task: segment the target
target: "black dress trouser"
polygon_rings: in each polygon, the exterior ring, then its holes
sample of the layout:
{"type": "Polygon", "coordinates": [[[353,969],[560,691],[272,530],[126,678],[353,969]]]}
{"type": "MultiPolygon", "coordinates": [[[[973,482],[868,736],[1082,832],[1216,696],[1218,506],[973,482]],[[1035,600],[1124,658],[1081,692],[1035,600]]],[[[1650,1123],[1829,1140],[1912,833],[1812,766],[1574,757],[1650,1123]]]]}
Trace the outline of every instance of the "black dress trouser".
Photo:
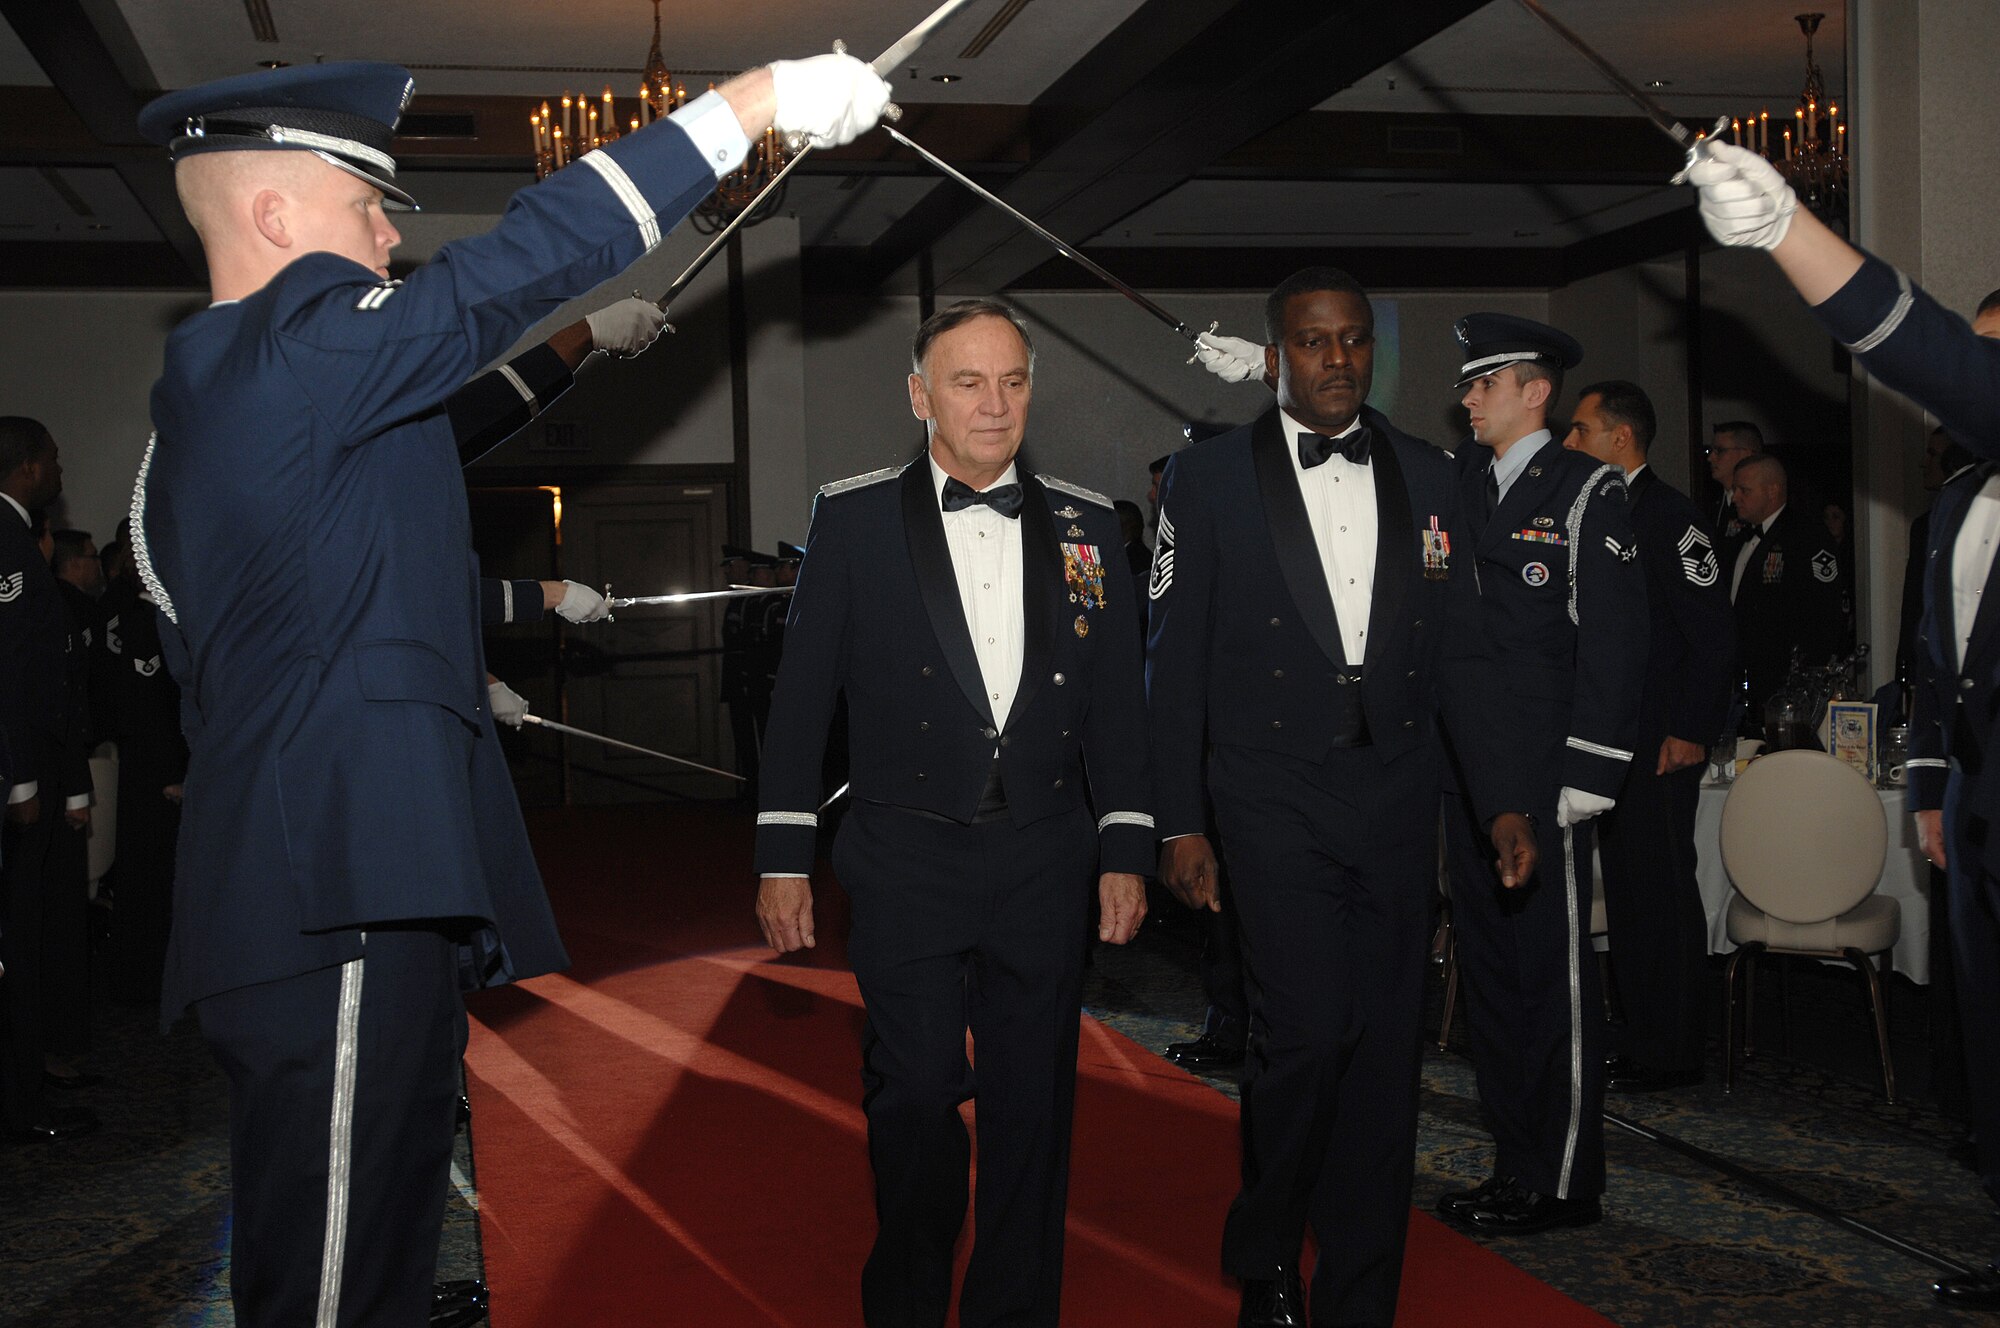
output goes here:
{"type": "Polygon", "coordinates": [[[965,1217],[971,1150],[959,1106],[975,1099],[979,1149],[974,1242],[960,1298],[961,1325],[1053,1326],[1058,1323],[1084,953],[1097,851],[1095,827],[1082,808],[1018,828],[1006,819],[967,824],[859,800],[844,817],[832,861],[852,904],[848,951],[865,1006],[863,1085],[879,1227],[862,1279],[863,1316],[870,1328],[935,1328],[947,1319],[954,1247],[965,1217]],[[975,1064],[965,1057],[969,1028],[975,1064]]]}
{"type": "Polygon", "coordinates": [[[423,1328],[428,1322],[454,1135],[459,1063],[467,1029],[452,942],[436,931],[402,926],[368,930],[362,957],[347,964],[206,997],[195,1006],[203,1036],[230,1081],[232,1196],[231,1286],[237,1324],[245,1328],[289,1328],[325,1322],[344,1328],[423,1328]]]}
{"type": "Polygon", "coordinates": [[[1623,1053],[1646,1068],[1664,1071],[1699,1071],[1704,1064],[1707,922],[1697,882],[1694,835],[1702,767],[1697,766],[1660,776],[1643,746],[1614,806],[1597,819],[1612,972],[1624,1020],[1623,1053]]]}

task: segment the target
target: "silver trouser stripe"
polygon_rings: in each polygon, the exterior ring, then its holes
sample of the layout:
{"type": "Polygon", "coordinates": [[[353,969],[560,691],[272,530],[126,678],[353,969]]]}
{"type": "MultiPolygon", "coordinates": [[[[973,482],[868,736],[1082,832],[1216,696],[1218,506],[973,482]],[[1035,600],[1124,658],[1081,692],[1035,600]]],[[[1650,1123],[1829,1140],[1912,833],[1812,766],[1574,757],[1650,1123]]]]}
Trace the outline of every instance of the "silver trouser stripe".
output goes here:
{"type": "Polygon", "coordinates": [[[1149,814],[1133,812],[1115,812],[1104,815],[1099,821],[1097,829],[1101,832],[1112,825],[1125,825],[1142,827],[1150,830],[1155,828],[1154,818],[1149,814]]]}
{"type": "Polygon", "coordinates": [[[329,1140],[326,1222],[319,1301],[314,1328],[337,1328],[345,1253],[352,1161],[353,1114],[358,1060],[359,1023],[363,981],[363,958],[357,958],[343,964],[338,1002],[333,1088],[329,1140]]]}
{"type": "Polygon", "coordinates": [[[1583,1056],[1579,898],[1573,842],[1574,827],[1562,827],[1567,902],[1569,1007],[1570,1019],[1570,1108],[1556,1198],[1567,1199],[1581,1123],[1583,1056]]]}
{"type": "Polygon", "coordinates": [[[498,371],[515,389],[529,408],[531,419],[539,413],[540,403],[535,394],[528,386],[511,364],[502,364],[498,371]]]}
{"type": "Polygon", "coordinates": [[[1899,295],[1882,322],[1876,329],[1847,348],[1854,353],[1864,354],[1875,349],[1900,327],[1913,305],[1910,278],[1899,270],[1898,275],[1899,295]]]}
{"type": "Polygon", "coordinates": [[[1629,762],[1633,756],[1632,752],[1588,741],[1571,735],[1567,740],[1567,746],[1595,755],[1621,761],[1629,762]]]}
{"type": "Polygon", "coordinates": [[[630,177],[616,161],[601,150],[585,153],[579,160],[595,169],[605,180],[626,208],[639,229],[644,247],[648,252],[660,243],[661,231],[653,209],[630,177]]]}
{"type": "Polygon", "coordinates": [[[757,826],[780,825],[814,827],[818,827],[818,817],[816,813],[802,812],[761,812],[757,818],[757,826]]]}

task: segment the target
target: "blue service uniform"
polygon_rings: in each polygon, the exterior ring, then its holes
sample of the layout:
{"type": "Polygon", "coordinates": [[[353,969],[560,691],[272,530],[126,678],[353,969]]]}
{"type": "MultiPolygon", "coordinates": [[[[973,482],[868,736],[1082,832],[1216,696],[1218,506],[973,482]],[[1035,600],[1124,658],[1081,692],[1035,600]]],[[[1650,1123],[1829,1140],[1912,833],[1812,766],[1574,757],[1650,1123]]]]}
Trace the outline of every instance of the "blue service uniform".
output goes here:
{"type": "Polygon", "coordinates": [[[1440,675],[1442,710],[1456,780],[1444,817],[1459,960],[1482,1110],[1497,1145],[1496,1175],[1514,1178],[1535,1194],[1585,1200],[1603,1192],[1601,997],[1589,941],[1592,825],[1557,827],[1558,796],[1563,787],[1616,799],[1633,763],[1648,639],[1647,594],[1622,471],[1549,441],[1527,462],[1490,516],[1484,509],[1491,450],[1469,444],[1461,457],[1460,491],[1469,575],[1453,576],[1454,614],[1440,675]],[[1506,891],[1497,878],[1487,830],[1496,814],[1525,811],[1535,822],[1540,864],[1528,885],[1506,891]]]}
{"type": "Polygon", "coordinates": [[[1981,810],[1994,804],[1991,748],[1996,717],[1992,699],[2000,693],[2000,586],[1990,569],[1962,657],[1959,641],[1967,626],[1957,620],[1953,586],[1953,552],[1973,506],[1996,471],[1990,460],[1958,475],[1939,492],[1932,514],[1930,543],[1924,554],[1924,609],[1917,636],[1908,771],[1915,810],[1943,812],[1946,852],[1946,903],[1974,1136],[1978,1144],[1980,1173],[1990,1195],[2000,1204],[2000,873],[1994,869],[1991,821],[1981,810]]]}
{"type": "Polygon", "coordinates": [[[1734,580],[1733,612],[1736,624],[1739,662],[1744,674],[1746,707],[1740,730],[1748,736],[1764,736],[1764,704],[1790,678],[1795,657],[1808,667],[1821,667],[1846,649],[1842,560],[1822,521],[1797,503],[1790,503],[1761,527],[1746,527],[1720,551],[1722,585],[1727,592],[1734,580]],[[1735,569],[1746,543],[1751,547],[1739,581],[1735,569]]]}
{"type": "Polygon", "coordinates": [[[1648,1070],[1695,1073],[1703,1069],[1707,924],[1695,873],[1695,822],[1703,762],[1665,775],[1657,774],[1659,754],[1668,736],[1708,747],[1722,733],[1734,697],[1735,631],[1723,566],[1712,544],[1709,526],[1690,499],[1647,466],[1628,478],[1627,488],[1650,614],[1647,655],[1633,759],[1614,808],[1596,818],[1610,949],[1624,1019],[1623,1053],[1648,1070]]]}
{"type": "Polygon", "coordinates": [[[0,981],[0,1128],[21,1131],[43,1120],[44,984],[43,944],[48,920],[48,874],[67,795],[88,787],[86,767],[81,782],[66,744],[65,686],[69,638],[61,593],[26,518],[11,500],[0,496],[0,737],[16,763],[10,772],[13,784],[37,783],[40,814],[35,825],[0,824],[0,961],[7,973],[0,981]]]}
{"type": "Polygon", "coordinates": [[[742,148],[740,128],[718,97],[604,148],[516,196],[492,233],[448,244],[404,282],[387,281],[335,253],[305,254],[248,297],[199,312],[173,332],[151,403],[156,436],[141,471],[132,529],[135,559],[162,613],[162,650],[181,689],[189,755],[161,1015],[169,1023],[190,1005],[231,1080],[236,1187],[234,1286],[239,1322],[309,1322],[333,1287],[345,1322],[371,1304],[426,1305],[446,1177],[464,1019],[460,991],[551,971],[565,963],[484,695],[478,579],[459,453],[444,400],[544,314],[632,263],[708,193],[742,148]],[[347,1242],[330,1280],[317,1276],[333,1213],[345,1207],[347,1242]]]}
{"type": "Polygon", "coordinates": [[[1137,608],[1119,556],[1119,525],[1107,499],[1020,467],[1023,660],[1020,683],[1003,728],[996,727],[964,611],[928,459],[827,486],[816,500],[762,753],[756,865],[760,874],[809,875],[815,861],[823,750],[841,693],[849,715],[851,802],[833,847],[833,865],[853,905],[848,952],[866,1006],[863,1079],[880,1228],[863,1276],[863,1315],[870,1325],[944,1324],[950,1298],[954,1244],[965,1213],[969,1148],[958,1105],[977,1097],[979,1150],[974,1242],[959,1304],[962,1325],[1055,1325],[1059,1313],[1069,1144],[1088,919],[1097,872],[1149,873],[1154,860],[1137,608]],[[964,1057],[968,1026],[977,1045],[977,1076],[964,1057]]]}
{"type": "Polygon", "coordinates": [[[1280,411],[1274,407],[1249,425],[1174,454],[1162,479],[1158,544],[1152,574],[1147,687],[1161,837],[1205,833],[1211,801],[1241,929],[1250,995],[1250,1038],[1243,1087],[1243,1183],[1224,1228],[1223,1267],[1242,1279],[1273,1279],[1280,1265],[1297,1269],[1303,1232],[1311,1224],[1320,1250],[1311,1300],[1324,1322],[1388,1323],[1395,1313],[1412,1182],[1425,963],[1436,889],[1438,795],[1442,766],[1435,711],[1435,663],[1452,630],[1446,622],[1451,582],[1471,575],[1460,548],[1455,466],[1448,454],[1399,431],[1379,411],[1363,407],[1376,512],[1375,568],[1363,659],[1350,659],[1280,411]]]}

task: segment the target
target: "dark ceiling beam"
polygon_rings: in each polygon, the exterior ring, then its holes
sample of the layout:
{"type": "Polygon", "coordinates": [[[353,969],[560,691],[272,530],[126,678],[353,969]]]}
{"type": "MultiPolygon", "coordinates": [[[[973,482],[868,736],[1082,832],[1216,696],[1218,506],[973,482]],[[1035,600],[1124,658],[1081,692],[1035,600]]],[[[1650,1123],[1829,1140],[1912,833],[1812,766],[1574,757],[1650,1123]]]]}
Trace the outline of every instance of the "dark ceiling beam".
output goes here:
{"type": "MultiPolygon", "coordinates": [[[[1030,163],[1002,192],[1007,201],[1074,243],[1082,243],[1193,177],[1219,158],[1311,108],[1480,7],[1486,0],[1234,0],[1149,0],[1036,101],[1038,141],[1030,163]]],[[[967,209],[961,193],[918,210],[927,224],[959,217],[943,232],[898,224],[879,243],[875,268],[884,280],[928,246],[941,288],[999,290],[1045,261],[1046,245],[993,208],[967,209]]]]}
{"type": "Polygon", "coordinates": [[[146,288],[204,290],[206,282],[190,275],[179,255],[164,242],[99,242],[19,241],[0,244],[0,288],[13,289],[142,289],[146,288]]]}
{"type": "MultiPolygon", "coordinates": [[[[152,91],[135,87],[126,69],[139,60],[136,43],[113,5],[94,18],[78,0],[0,0],[0,17],[5,19],[91,137],[107,148],[143,147],[135,119],[152,91]]],[[[152,156],[121,162],[116,169],[185,269],[171,285],[201,278],[206,270],[199,239],[181,211],[174,191],[172,166],[157,149],[152,156]]]]}

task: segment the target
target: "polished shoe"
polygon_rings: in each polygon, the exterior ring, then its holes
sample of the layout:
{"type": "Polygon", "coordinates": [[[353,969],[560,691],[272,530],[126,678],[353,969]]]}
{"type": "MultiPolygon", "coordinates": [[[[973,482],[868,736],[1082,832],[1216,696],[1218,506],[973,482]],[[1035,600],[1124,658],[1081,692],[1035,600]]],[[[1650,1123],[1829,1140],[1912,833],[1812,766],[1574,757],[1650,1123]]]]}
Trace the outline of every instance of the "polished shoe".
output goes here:
{"type": "Polygon", "coordinates": [[[1703,1071],[1698,1068],[1691,1070],[1661,1070],[1647,1066],[1628,1057],[1620,1056],[1607,1063],[1606,1086],[1609,1091],[1629,1093],[1647,1093],[1698,1085],[1703,1082],[1703,1071]]]}
{"type": "Polygon", "coordinates": [[[1486,1202],[1449,1215],[1473,1233],[1502,1236],[1526,1235],[1561,1227],[1576,1227],[1596,1223],[1603,1216],[1599,1197],[1564,1199],[1538,1193],[1516,1184],[1497,1194],[1486,1202]]]}
{"type": "Polygon", "coordinates": [[[472,1115],[469,1097],[464,1094],[459,1094],[455,1109],[455,1123],[457,1129],[463,1129],[469,1125],[472,1115]]]}
{"type": "Polygon", "coordinates": [[[1205,1032],[1194,1040],[1167,1044],[1166,1059],[1191,1071],[1199,1073],[1241,1067],[1245,1058],[1245,1045],[1242,1041],[1211,1032],[1205,1032]]]}
{"type": "Polygon", "coordinates": [[[1937,1300],[1953,1308],[1972,1310],[2000,1310],[2000,1274],[1990,1265],[1984,1270],[1941,1278],[1932,1284],[1932,1293],[1937,1300]]]}
{"type": "Polygon", "coordinates": [[[1512,1189],[1517,1183],[1511,1178],[1497,1175],[1470,1189],[1446,1192],[1436,1201],[1435,1208],[1441,1215],[1457,1220],[1472,1209],[1489,1203],[1502,1193],[1512,1189]]]}
{"type": "Polygon", "coordinates": [[[1296,1267],[1280,1265],[1276,1277],[1269,1279],[1244,1279],[1238,1328],[1307,1328],[1304,1288],[1296,1267]]]}
{"type": "Polygon", "coordinates": [[[464,1279],[435,1283],[429,1322],[430,1328],[467,1328],[484,1320],[488,1314],[489,1296],[486,1284],[480,1279],[464,1279]]]}
{"type": "Polygon", "coordinates": [[[44,1082],[49,1086],[69,1091],[92,1088],[104,1082],[103,1076],[94,1073],[78,1072],[63,1074],[44,1070],[44,1082]]]}
{"type": "Polygon", "coordinates": [[[7,1142],[22,1143],[65,1140],[88,1134],[100,1128],[101,1121],[92,1111],[76,1107],[56,1107],[46,1110],[41,1118],[22,1129],[7,1129],[3,1135],[7,1142]]]}

